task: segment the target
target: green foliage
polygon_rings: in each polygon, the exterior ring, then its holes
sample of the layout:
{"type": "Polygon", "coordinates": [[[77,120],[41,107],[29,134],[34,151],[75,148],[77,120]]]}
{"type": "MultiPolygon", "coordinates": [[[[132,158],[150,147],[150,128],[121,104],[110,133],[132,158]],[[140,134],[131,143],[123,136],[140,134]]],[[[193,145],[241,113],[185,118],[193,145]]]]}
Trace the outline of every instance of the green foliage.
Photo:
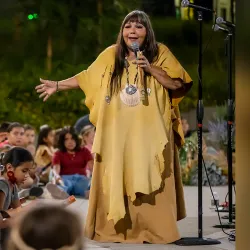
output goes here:
{"type": "MultiPolygon", "coordinates": [[[[227,132],[228,125],[227,118],[228,120],[227,108],[228,110],[226,101],[225,104],[220,106],[217,106],[213,117],[214,118],[209,121],[208,126],[209,131],[208,138],[207,138],[209,142],[214,148],[218,148],[224,150],[225,154],[227,152],[228,138],[228,130],[227,132]]],[[[232,127],[231,136],[232,134],[232,145],[233,151],[235,148],[235,122],[232,127]]]]}
{"type": "MultiPolygon", "coordinates": [[[[15,18],[0,19],[0,54],[1,60],[0,67],[1,71],[0,114],[0,122],[4,120],[15,121],[32,124],[38,127],[43,123],[47,123],[55,127],[59,127],[68,124],[73,124],[79,117],[89,112],[84,105],[84,94],[80,90],[58,93],[44,104],[33,89],[39,82],[39,78],[58,80],[67,78],[87,68],[96,57],[99,51],[116,42],[121,22],[127,12],[140,6],[140,1],[106,0],[101,1],[103,10],[101,15],[98,14],[96,1],[90,0],[83,1],[79,0],[74,1],[60,0],[32,0],[26,1],[22,0],[13,14],[19,21],[19,25],[14,22],[15,18]],[[47,42],[49,33],[52,34],[53,53],[52,62],[52,71],[50,75],[46,70],[47,42]],[[32,21],[27,20],[27,13],[38,13],[38,18],[32,21]]],[[[157,40],[166,44],[191,76],[194,81],[194,87],[180,105],[182,110],[187,110],[196,106],[197,94],[198,29],[198,22],[193,22],[164,18],[154,18],[152,20],[157,40]]],[[[227,86],[224,61],[223,34],[219,33],[213,33],[213,38],[204,55],[204,80],[203,84],[205,105],[218,105],[226,99],[227,86]]],[[[204,46],[211,36],[211,24],[205,24],[204,29],[204,46]]]]}
{"type": "Polygon", "coordinates": [[[82,65],[77,68],[73,68],[72,65],[68,65],[60,63],[56,63],[55,71],[52,75],[43,73],[41,69],[34,66],[30,68],[30,64],[24,67],[22,71],[17,74],[5,73],[2,78],[2,82],[3,86],[9,86],[9,88],[5,87],[6,91],[1,91],[1,95],[0,107],[2,112],[0,114],[0,120],[17,121],[24,123],[29,123],[38,127],[42,124],[48,123],[54,127],[69,125],[73,124],[77,119],[77,118],[88,112],[84,102],[84,95],[82,91],[73,90],[75,91],[57,93],[54,97],[50,98],[45,104],[38,97],[38,95],[35,91],[35,87],[39,82],[39,77],[41,76],[47,79],[62,79],[70,76],[82,70],[79,68],[86,68],[86,65],[82,65]]]}

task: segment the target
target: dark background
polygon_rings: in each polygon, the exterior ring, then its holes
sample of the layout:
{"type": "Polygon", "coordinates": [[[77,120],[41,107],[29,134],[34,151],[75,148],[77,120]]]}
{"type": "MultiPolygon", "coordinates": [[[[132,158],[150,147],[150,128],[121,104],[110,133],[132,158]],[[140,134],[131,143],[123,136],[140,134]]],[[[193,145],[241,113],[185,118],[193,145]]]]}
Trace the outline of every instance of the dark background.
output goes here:
{"type": "MultiPolygon", "coordinates": [[[[58,94],[44,104],[33,89],[39,82],[40,77],[47,79],[60,80],[67,78],[87,68],[100,52],[106,47],[115,43],[121,22],[126,14],[133,9],[142,9],[150,15],[157,40],[166,44],[188,72],[194,80],[194,87],[181,104],[181,111],[188,111],[196,106],[197,98],[197,73],[199,28],[195,10],[193,16],[184,17],[181,8],[175,6],[175,1],[170,0],[55,0],[9,0],[0,2],[0,84],[1,88],[0,97],[0,121],[18,121],[22,123],[29,123],[37,127],[48,122],[51,126],[58,127],[74,123],[80,117],[89,112],[84,105],[84,94],[78,90],[58,94]]],[[[225,34],[212,31],[213,15],[204,13],[204,30],[203,34],[204,48],[208,44],[207,48],[204,54],[204,80],[203,84],[204,96],[204,105],[209,106],[222,105],[227,98],[226,59],[224,53],[224,42],[225,34]]],[[[210,8],[215,8],[212,0],[195,0],[194,3],[210,8]]],[[[232,0],[227,0],[232,7],[232,0]]],[[[231,20],[234,15],[230,15],[231,20]]]]}

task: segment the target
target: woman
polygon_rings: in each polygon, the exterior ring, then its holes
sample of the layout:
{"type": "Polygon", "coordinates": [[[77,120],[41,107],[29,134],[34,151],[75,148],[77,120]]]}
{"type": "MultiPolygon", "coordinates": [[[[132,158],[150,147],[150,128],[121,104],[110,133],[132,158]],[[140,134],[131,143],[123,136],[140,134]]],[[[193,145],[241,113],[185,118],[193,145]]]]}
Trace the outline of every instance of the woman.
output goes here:
{"type": "Polygon", "coordinates": [[[45,102],[54,92],[80,87],[86,95],[86,104],[90,111],[90,121],[97,128],[92,152],[96,154],[95,163],[92,179],[88,215],[86,223],[86,236],[97,241],[113,242],[140,243],[146,242],[155,243],[169,243],[180,239],[176,221],[185,217],[185,210],[177,147],[183,143],[183,133],[181,128],[178,104],[185,94],[191,87],[192,80],[166,46],[156,42],[153,30],[148,16],[143,11],[133,11],[126,16],[122,24],[116,45],[110,47],[100,54],[96,60],[88,69],[69,79],[58,82],[41,80],[42,84],[36,88],[45,102]],[[135,41],[143,53],[138,53],[136,58],[133,48],[135,41]]]}
{"type": "MultiPolygon", "coordinates": [[[[80,142],[77,135],[72,128],[64,128],[60,134],[58,144],[59,149],[54,155],[53,160],[53,164],[54,172],[57,177],[57,179],[61,177],[64,185],[62,187],[64,191],[71,195],[78,195],[83,197],[88,198],[88,194],[89,180],[86,176],[86,169],[93,169],[93,159],[91,154],[88,149],[80,147],[80,142]]],[[[51,185],[47,184],[47,188],[50,192],[51,185]]]]}

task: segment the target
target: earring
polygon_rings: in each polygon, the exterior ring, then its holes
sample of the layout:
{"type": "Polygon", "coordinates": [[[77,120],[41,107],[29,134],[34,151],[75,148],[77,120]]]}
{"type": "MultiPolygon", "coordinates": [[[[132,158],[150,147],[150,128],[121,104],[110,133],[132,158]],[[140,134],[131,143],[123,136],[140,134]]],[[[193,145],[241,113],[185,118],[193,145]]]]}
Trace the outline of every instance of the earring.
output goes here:
{"type": "Polygon", "coordinates": [[[0,164],[0,172],[3,172],[5,168],[4,165],[0,164]]]}
{"type": "Polygon", "coordinates": [[[12,184],[15,184],[16,183],[16,179],[13,171],[7,171],[7,175],[9,180],[12,184]]]}

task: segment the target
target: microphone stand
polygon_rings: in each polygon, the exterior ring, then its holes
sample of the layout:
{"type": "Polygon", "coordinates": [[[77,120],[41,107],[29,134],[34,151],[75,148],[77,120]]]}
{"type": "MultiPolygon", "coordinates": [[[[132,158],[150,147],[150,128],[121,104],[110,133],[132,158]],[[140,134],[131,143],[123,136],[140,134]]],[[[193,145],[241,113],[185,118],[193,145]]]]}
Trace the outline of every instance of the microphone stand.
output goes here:
{"type": "Polygon", "coordinates": [[[199,62],[198,73],[199,77],[198,92],[197,115],[197,125],[198,147],[198,237],[188,237],[182,238],[174,243],[177,245],[187,246],[198,245],[211,245],[220,244],[220,241],[206,238],[207,239],[203,238],[203,218],[202,188],[203,190],[202,181],[202,170],[203,166],[202,161],[203,161],[202,146],[202,140],[204,109],[202,95],[202,64],[203,60],[202,56],[202,40],[203,22],[202,24],[203,19],[203,15],[202,11],[198,11],[199,31],[199,62]]]}
{"type": "MultiPolygon", "coordinates": [[[[235,228],[235,224],[233,221],[233,197],[232,199],[233,193],[233,181],[232,160],[232,156],[233,152],[232,145],[232,132],[234,117],[233,96],[232,92],[233,74],[233,42],[234,30],[230,29],[228,29],[228,34],[225,40],[226,42],[227,59],[228,81],[228,100],[227,107],[228,105],[227,116],[228,120],[227,123],[227,134],[228,138],[227,149],[228,173],[228,210],[229,214],[228,219],[229,219],[228,223],[224,223],[221,225],[216,225],[213,227],[220,228],[229,228],[233,229],[235,228]]],[[[217,210],[218,212],[222,212],[223,211],[217,210]]]]}

